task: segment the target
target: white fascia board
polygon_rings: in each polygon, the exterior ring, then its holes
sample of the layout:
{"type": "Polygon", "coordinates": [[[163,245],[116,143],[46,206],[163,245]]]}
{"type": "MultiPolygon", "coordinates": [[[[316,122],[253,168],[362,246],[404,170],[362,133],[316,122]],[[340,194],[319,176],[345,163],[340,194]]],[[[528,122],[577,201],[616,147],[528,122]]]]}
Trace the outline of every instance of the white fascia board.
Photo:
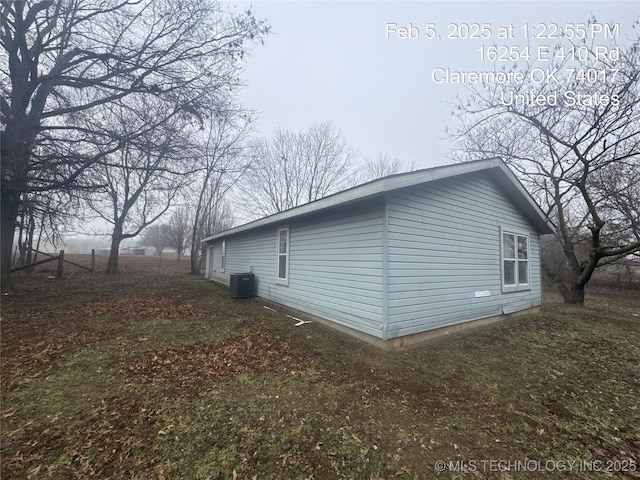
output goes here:
{"type": "MultiPolygon", "coordinates": [[[[511,193],[517,191],[522,198],[519,204],[535,216],[539,217],[536,225],[544,230],[549,228],[543,213],[532,198],[513,174],[500,158],[487,159],[448,165],[393,175],[372,181],[300,206],[236,227],[206,238],[200,242],[209,242],[213,240],[273,224],[285,222],[298,217],[383,194],[388,192],[455,176],[496,168],[502,171],[506,176],[513,188],[511,193]]],[[[540,233],[552,233],[552,231],[540,233]]]]}
{"type": "Polygon", "coordinates": [[[555,232],[555,229],[546,215],[520,181],[504,162],[500,161],[498,166],[500,170],[504,175],[504,182],[500,179],[496,178],[501,187],[505,189],[510,198],[514,201],[534,224],[537,228],[539,234],[551,234],[555,232]]]}

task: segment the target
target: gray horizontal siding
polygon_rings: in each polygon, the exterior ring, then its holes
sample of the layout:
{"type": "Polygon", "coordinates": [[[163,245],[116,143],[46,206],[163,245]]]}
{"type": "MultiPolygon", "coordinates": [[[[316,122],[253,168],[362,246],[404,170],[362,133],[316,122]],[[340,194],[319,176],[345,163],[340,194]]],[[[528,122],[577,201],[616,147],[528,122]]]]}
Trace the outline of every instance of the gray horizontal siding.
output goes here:
{"type": "Polygon", "coordinates": [[[260,297],[271,279],[275,279],[276,273],[275,257],[276,253],[276,244],[275,231],[267,230],[249,232],[241,236],[226,238],[226,259],[225,272],[221,276],[224,283],[229,284],[230,274],[247,272],[251,270],[255,273],[256,293],[260,297]]]}
{"type": "Polygon", "coordinates": [[[291,224],[291,246],[289,286],[277,289],[277,295],[286,294],[286,300],[280,302],[378,337],[382,336],[382,259],[383,201],[379,200],[324,215],[319,215],[291,224]]]}
{"type": "MultiPolygon", "coordinates": [[[[321,214],[288,224],[290,232],[289,285],[276,284],[277,247],[277,229],[287,224],[267,227],[259,231],[251,231],[226,238],[226,267],[224,273],[214,272],[215,279],[229,284],[229,273],[244,272],[252,265],[256,278],[258,296],[319,316],[340,324],[378,337],[382,336],[383,313],[382,274],[383,200],[379,199],[355,206],[321,214]]],[[[214,242],[214,266],[220,266],[220,239],[214,242]]]]}
{"type": "Polygon", "coordinates": [[[540,286],[538,237],[532,226],[500,191],[486,173],[450,179],[437,183],[396,192],[388,196],[388,313],[387,338],[393,338],[486,317],[520,310],[540,304],[540,286]],[[502,293],[501,278],[500,227],[530,234],[531,289],[523,292],[502,293]],[[474,291],[491,291],[491,296],[475,298],[474,291]]]}
{"type": "Polygon", "coordinates": [[[535,230],[499,189],[487,174],[459,177],[390,193],[385,201],[380,199],[317,214],[282,225],[272,225],[226,237],[226,269],[221,273],[221,239],[214,240],[213,265],[209,272],[211,278],[229,284],[229,273],[244,272],[252,268],[256,276],[258,296],[316,315],[380,338],[393,338],[477,319],[521,310],[540,304],[540,270],[538,237],[535,230]],[[531,290],[502,293],[500,243],[500,227],[529,235],[531,290]],[[286,226],[290,228],[289,282],[285,285],[276,283],[277,247],[277,229],[286,226]],[[473,292],[489,290],[490,297],[475,297],[473,292]]]}

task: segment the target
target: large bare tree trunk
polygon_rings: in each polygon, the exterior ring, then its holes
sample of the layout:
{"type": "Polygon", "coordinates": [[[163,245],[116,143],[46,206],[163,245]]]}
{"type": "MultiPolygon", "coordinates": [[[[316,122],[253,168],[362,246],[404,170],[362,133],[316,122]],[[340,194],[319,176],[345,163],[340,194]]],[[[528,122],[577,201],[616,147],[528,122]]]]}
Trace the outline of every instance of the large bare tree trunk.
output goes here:
{"type": "Polygon", "coordinates": [[[27,190],[27,170],[29,162],[30,148],[35,137],[34,131],[31,127],[32,123],[23,117],[8,125],[0,137],[0,155],[2,159],[0,179],[1,183],[0,244],[0,258],[1,288],[3,292],[12,293],[17,290],[11,276],[11,259],[14,237],[21,200],[21,193],[27,190]]]}
{"type": "Polygon", "coordinates": [[[108,259],[106,271],[107,274],[115,274],[118,270],[119,250],[122,239],[122,235],[123,229],[121,222],[117,222],[117,224],[115,225],[111,243],[109,259],[108,259]]]}
{"type": "MultiPolygon", "coordinates": [[[[506,161],[541,205],[554,225],[559,246],[556,257],[543,268],[551,274],[568,304],[583,304],[587,285],[596,269],[640,252],[640,158],[638,154],[640,138],[640,42],[637,37],[628,37],[624,42],[611,39],[596,48],[580,45],[588,54],[581,58],[554,57],[551,61],[516,62],[514,69],[522,75],[523,81],[500,84],[469,84],[470,95],[455,101],[452,108],[461,122],[451,135],[458,145],[452,156],[459,161],[498,156],[506,161]],[[550,103],[546,105],[528,102],[504,102],[504,98],[525,93],[542,97],[552,94],[565,98],[578,95],[586,101],[550,103]],[[557,74],[556,82],[536,83],[531,73],[540,68],[553,69],[557,74]],[[587,82],[575,79],[572,73],[580,71],[600,72],[607,77],[587,82]],[[599,47],[613,49],[620,55],[615,62],[596,53],[599,47]],[[606,104],[588,101],[595,93],[613,100],[606,104]]],[[[563,49],[579,46],[569,37],[562,37],[563,49]]]]}
{"type": "MultiPolygon", "coordinates": [[[[1,133],[1,250],[0,262],[2,290],[15,290],[10,274],[14,232],[22,195],[66,189],[73,190],[87,180],[85,174],[102,159],[120,149],[122,141],[135,142],[141,131],[127,131],[117,138],[103,128],[104,108],[121,100],[131,106],[133,99],[155,99],[167,107],[164,116],[152,118],[153,125],[160,126],[177,117],[189,116],[200,119],[217,109],[219,98],[236,88],[246,45],[258,41],[270,31],[265,22],[255,19],[250,9],[239,15],[227,14],[217,0],[187,0],[183,2],[91,2],[26,0],[0,3],[0,56],[3,61],[2,94],[0,98],[0,116],[4,129],[1,133]]],[[[84,187],[101,185],[84,183],[84,187]]]]}
{"type": "Polygon", "coordinates": [[[13,239],[15,231],[15,227],[19,206],[19,196],[15,191],[2,189],[1,197],[0,242],[1,258],[0,256],[1,286],[2,292],[11,293],[16,292],[16,287],[11,276],[11,259],[13,247],[13,239]]]}
{"type": "Polygon", "coordinates": [[[577,305],[583,305],[585,297],[585,286],[575,282],[570,284],[561,283],[557,285],[563,298],[565,303],[577,305]]]}
{"type": "Polygon", "coordinates": [[[113,274],[117,273],[118,269],[119,252],[120,240],[113,239],[111,245],[110,253],[107,265],[106,272],[108,274],[113,274]]]}
{"type": "Polygon", "coordinates": [[[200,263],[198,257],[198,251],[203,249],[199,241],[202,239],[198,238],[200,227],[201,222],[200,219],[203,199],[203,192],[201,190],[195,212],[191,234],[192,234],[190,250],[190,274],[200,274],[200,263]]]}

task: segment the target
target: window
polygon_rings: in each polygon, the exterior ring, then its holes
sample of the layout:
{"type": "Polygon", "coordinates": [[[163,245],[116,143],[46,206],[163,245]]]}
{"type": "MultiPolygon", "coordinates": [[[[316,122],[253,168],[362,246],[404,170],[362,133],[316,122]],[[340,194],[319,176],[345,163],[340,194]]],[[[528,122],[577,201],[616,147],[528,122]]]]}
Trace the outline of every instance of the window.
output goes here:
{"type": "Polygon", "coordinates": [[[226,254],[226,240],[222,240],[221,249],[221,272],[225,272],[226,254]]]}
{"type": "Polygon", "coordinates": [[[502,231],[502,283],[504,292],[512,291],[525,290],[530,288],[529,281],[529,236],[505,231],[502,231]]]}
{"type": "Polygon", "coordinates": [[[277,283],[288,285],[289,254],[289,227],[278,229],[277,236],[277,283]]]}

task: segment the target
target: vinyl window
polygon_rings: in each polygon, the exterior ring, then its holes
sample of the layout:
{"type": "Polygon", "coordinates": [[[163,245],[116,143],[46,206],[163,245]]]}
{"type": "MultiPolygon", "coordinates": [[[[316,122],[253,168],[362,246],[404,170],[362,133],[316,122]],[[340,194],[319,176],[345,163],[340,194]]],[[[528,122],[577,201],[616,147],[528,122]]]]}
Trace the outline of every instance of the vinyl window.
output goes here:
{"type": "Polygon", "coordinates": [[[288,285],[289,256],[290,244],[289,227],[284,227],[277,230],[277,283],[288,285]]]}
{"type": "Polygon", "coordinates": [[[530,289],[530,258],[529,239],[528,235],[503,230],[501,235],[502,253],[502,292],[525,290],[530,289]]]}

